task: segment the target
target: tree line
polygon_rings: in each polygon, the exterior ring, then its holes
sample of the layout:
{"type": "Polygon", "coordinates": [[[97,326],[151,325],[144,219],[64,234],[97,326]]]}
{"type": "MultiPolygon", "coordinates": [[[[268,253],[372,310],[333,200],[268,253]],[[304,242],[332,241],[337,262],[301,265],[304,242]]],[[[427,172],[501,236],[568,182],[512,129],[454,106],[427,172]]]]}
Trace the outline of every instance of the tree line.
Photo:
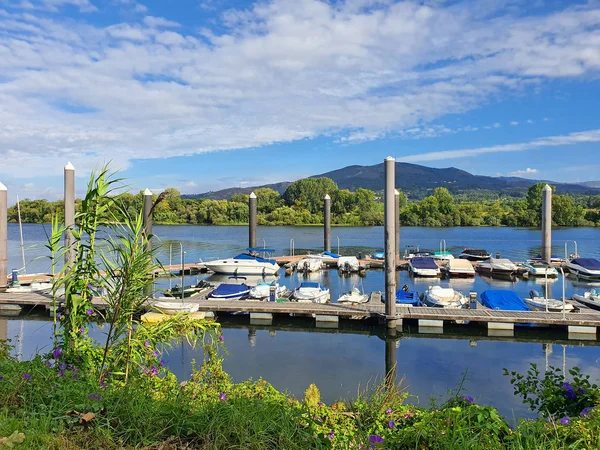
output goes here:
{"type": "MultiPolygon", "coordinates": [[[[270,188],[257,188],[258,225],[317,225],[323,223],[323,199],[326,194],[330,195],[333,225],[360,226],[384,225],[384,207],[380,193],[360,188],[353,191],[338,188],[333,180],[326,178],[309,178],[293,182],[282,195],[270,188]]],[[[433,194],[418,201],[410,201],[404,193],[400,191],[400,224],[405,226],[447,227],[454,226],[496,226],[539,227],[541,222],[542,189],[546,183],[539,183],[530,187],[524,198],[505,197],[489,199],[464,195],[454,196],[444,187],[435,188],[433,194]]],[[[169,188],[161,194],[165,199],[154,208],[154,223],[160,224],[232,225],[249,223],[248,194],[235,194],[228,200],[196,199],[183,199],[177,189],[169,188]]],[[[553,193],[553,221],[556,226],[578,227],[583,226],[600,226],[600,195],[575,197],[568,194],[560,195],[553,193]]],[[[63,215],[63,201],[32,200],[27,199],[20,201],[21,217],[24,223],[48,223],[53,214],[63,215]]],[[[136,194],[124,193],[119,195],[119,200],[130,213],[134,214],[142,208],[143,197],[141,192],[136,194]]],[[[8,209],[8,222],[18,222],[18,214],[16,205],[8,209]]],[[[80,208],[81,200],[76,200],[76,211],[80,208]]]]}

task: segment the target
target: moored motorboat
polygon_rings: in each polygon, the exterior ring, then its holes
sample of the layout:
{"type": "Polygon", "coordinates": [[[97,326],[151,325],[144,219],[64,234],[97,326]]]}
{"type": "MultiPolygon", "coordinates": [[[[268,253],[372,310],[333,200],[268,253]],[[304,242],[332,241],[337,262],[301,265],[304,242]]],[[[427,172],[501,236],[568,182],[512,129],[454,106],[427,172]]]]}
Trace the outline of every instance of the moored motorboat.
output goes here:
{"type": "Polygon", "coordinates": [[[385,254],[384,250],[379,250],[375,252],[374,252],[372,256],[372,259],[377,260],[384,260],[385,258],[385,254]]]}
{"type": "Polygon", "coordinates": [[[8,293],[21,293],[44,292],[49,292],[52,288],[52,282],[49,281],[45,282],[32,282],[29,284],[14,284],[5,290],[8,293]]]}
{"type": "Polygon", "coordinates": [[[522,267],[526,270],[525,274],[530,277],[546,277],[553,278],[558,277],[558,271],[553,265],[541,260],[535,260],[531,259],[522,264],[522,267]]]}
{"type": "Polygon", "coordinates": [[[314,258],[308,257],[299,261],[296,265],[296,270],[299,272],[308,273],[320,271],[323,267],[323,261],[319,258],[314,258]]]}
{"type": "Polygon", "coordinates": [[[469,301],[467,297],[460,292],[450,288],[444,288],[440,286],[430,286],[423,296],[423,302],[427,305],[433,307],[449,308],[456,309],[465,308],[469,301]]]}
{"type": "Polygon", "coordinates": [[[228,300],[239,300],[244,298],[248,296],[250,289],[244,282],[240,283],[224,283],[220,284],[217,288],[210,293],[208,297],[209,299],[228,300]]]}
{"type": "Polygon", "coordinates": [[[415,257],[408,261],[409,269],[413,276],[424,277],[438,277],[440,274],[440,270],[436,262],[432,258],[428,257],[415,257]]]}
{"type": "Polygon", "coordinates": [[[423,305],[417,291],[411,290],[408,285],[404,285],[401,289],[397,290],[396,295],[396,304],[402,306],[421,306],[423,305]]]}
{"type": "Polygon", "coordinates": [[[508,259],[504,258],[499,259],[490,257],[486,260],[478,263],[475,268],[478,273],[494,277],[499,277],[512,278],[516,276],[518,269],[518,267],[508,259]]]}
{"type": "Polygon", "coordinates": [[[274,288],[275,290],[275,299],[282,297],[289,293],[289,289],[285,286],[281,285],[276,281],[270,282],[263,281],[252,287],[249,292],[249,299],[262,300],[266,299],[270,297],[271,289],[274,288]]]}
{"type": "Polygon", "coordinates": [[[565,263],[565,267],[569,270],[569,272],[581,278],[585,279],[596,280],[600,279],[600,260],[593,258],[575,258],[565,263]]]}
{"type": "Polygon", "coordinates": [[[199,307],[199,303],[183,302],[166,302],[161,301],[155,302],[152,306],[160,312],[164,314],[170,315],[174,315],[184,313],[192,313],[198,311],[199,307]]]}
{"type": "Polygon", "coordinates": [[[600,310],[600,293],[594,289],[589,290],[591,291],[586,292],[582,295],[578,294],[573,294],[573,299],[582,304],[588,307],[596,310],[600,310]]]}
{"type": "Polygon", "coordinates": [[[476,273],[471,262],[467,260],[463,259],[455,259],[448,261],[448,264],[442,269],[446,276],[452,278],[457,277],[463,277],[465,278],[474,277],[476,273]]]}
{"type": "Polygon", "coordinates": [[[339,303],[347,303],[356,304],[365,303],[369,301],[369,295],[362,292],[355,286],[353,289],[339,297],[337,301],[339,303]]]}
{"type": "Polygon", "coordinates": [[[343,256],[338,259],[337,264],[338,269],[340,272],[349,273],[358,272],[360,267],[359,262],[357,258],[353,256],[343,256]]]}
{"type": "MultiPolygon", "coordinates": [[[[183,290],[183,298],[188,298],[206,294],[214,287],[210,283],[204,280],[200,280],[196,285],[185,286],[183,290]]],[[[165,297],[182,298],[182,291],[180,285],[176,285],[163,293],[165,297]]]]}
{"type": "Polygon", "coordinates": [[[294,292],[292,296],[293,300],[301,302],[326,303],[329,299],[330,294],[329,289],[323,287],[317,282],[313,282],[305,281],[307,282],[302,282],[300,286],[294,290],[294,292]]]}
{"type": "Polygon", "coordinates": [[[487,251],[483,249],[469,248],[465,248],[459,256],[460,259],[466,259],[472,261],[483,261],[491,257],[491,256],[487,251]]]}
{"type": "Polygon", "coordinates": [[[550,299],[543,296],[538,292],[531,289],[529,298],[524,299],[525,303],[533,310],[548,311],[553,312],[572,311],[575,309],[573,304],[554,299],[550,299]]]}
{"type": "Polygon", "coordinates": [[[431,256],[432,258],[436,260],[447,261],[454,260],[454,257],[452,253],[448,251],[435,251],[431,256]]]}
{"type": "Polygon", "coordinates": [[[496,310],[515,311],[530,311],[530,309],[521,297],[516,294],[515,292],[506,290],[485,290],[480,296],[480,301],[482,305],[490,309],[496,310]]]}
{"type": "Polygon", "coordinates": [[[260,251],[265,256],[275,251],[271,249],[248,248],[248,253],[242,253],[232,258],[215,260],[204,263],[207,268],[215,273],[241,275],[272,275],[277,273],[280,267],[274,259],[269,259],[265,257],[258,256],[260,251]]]}

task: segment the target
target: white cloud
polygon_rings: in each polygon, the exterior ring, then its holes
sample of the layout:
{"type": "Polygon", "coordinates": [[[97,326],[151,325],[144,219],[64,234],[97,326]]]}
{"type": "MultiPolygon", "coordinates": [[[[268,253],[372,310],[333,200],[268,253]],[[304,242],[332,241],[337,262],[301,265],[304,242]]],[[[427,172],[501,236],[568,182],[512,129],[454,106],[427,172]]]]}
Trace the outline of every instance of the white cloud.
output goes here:
{"type": "Polygon", "coordinates": [[[533,124],[534,123],[533,120],[529,119],[527,121],[528,124],[533,124]]]}
{"type": "Polygon", "coordinates": [[[530,177],[539,174],[539,170],[531,168],[527,168],[524,170],[518,170],[507,174],[507,176],[512,177],[530,177]]]}
{"type": "MultiPolygon", "coordinates": [[[[351,0],[330,3],[314,0],[274,0],[224,14],[213,30],[205,29],[201,35],[165,30],[177,26],[168,19],[149,16],[130,22],[99,26],[90,24],[87,14],[70,19],[37,11],[10,8],[0,15],[0,175],[16,173],[24,177],[58,174],[68,158],[84,173],[100,161],[113,160],[124,168],[137,158],[161,158],[232,149],[241,149],[330,135],[344,143],[387,137],[419,138],[457,131],[431,124],[448,114],[460,114],[507,96],[520,95],[553,79],[595,77],[600,71],[600,5],[572,6],[546,15],[504,10],[501,2],[490,2],[481,8],[473,8],[471,2],[430,3],[351,0]]],[[[31,6],[60,7],[68,4],[84,10],[96,6],[87,0],[30,0],[31,6]]],[[[114,0],[119,4],[142,11],[145,6],[133,0],[114,0]]]]}
{"type": "Polygon", "coordinates": [[[516,126],[519,125],[519,122],[517,121],[514,121],[510,122],[511,127],[512,126],[516,126]]]}
{"type": "Polygon", "coordinates": [[[457,159],[475,156],[483,154],[510,152],[517,152],[540,149],[547,147],[563,146],[574,145],[579,143],[600,142],[600,129],[581,132],[577,132],[566,135],[553,136],[536,139],[528,142],[470,149],[443,151],[433,152],[411,155],[399,158],[398,161],[409,162],[418,162],[437,161],[451,159],[457,159]]]}

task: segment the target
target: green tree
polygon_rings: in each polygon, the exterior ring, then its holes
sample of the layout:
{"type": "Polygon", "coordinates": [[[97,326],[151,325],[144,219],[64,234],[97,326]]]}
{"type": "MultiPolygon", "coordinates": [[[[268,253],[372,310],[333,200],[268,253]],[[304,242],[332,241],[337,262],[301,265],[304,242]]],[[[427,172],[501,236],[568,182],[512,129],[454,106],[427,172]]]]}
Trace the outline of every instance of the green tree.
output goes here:
{"type": "Polygon", "coordinates": [[[338,190],[337,184],[328,178],[307,178],[295,182],[291,184],[283,195],[284,200],[286,205],[290,206],[305,207],[313,214],[322,211],[324,198],[327,193],[331,196],[338,190]]]}

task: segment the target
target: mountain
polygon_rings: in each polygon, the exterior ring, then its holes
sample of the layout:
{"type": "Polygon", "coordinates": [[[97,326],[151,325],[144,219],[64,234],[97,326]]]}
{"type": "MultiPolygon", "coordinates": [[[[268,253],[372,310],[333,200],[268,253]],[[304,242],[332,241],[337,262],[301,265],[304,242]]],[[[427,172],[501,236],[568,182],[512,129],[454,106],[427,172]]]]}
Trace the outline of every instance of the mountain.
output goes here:
{"type": "MultiPolygon", "coordinates": [[[[520,196],[532,185],[539,181],[515,177],[494,177],[474,175],[462,170],[453,167],[445,168],[434,168],[413,164],[397,162],[395,170],[396,182],[396,187],[404,192],[411,198],[421,198],[428,195],[437,187],[447,187],[454,195],[470,191],[491,191],[504,193],[505,195],[520,196]]],[[[383,163],[371,166],[352,165],[336,170],[312,176],[311,178],[326,177],[335,181],[340,189],[356,190],[358,188],[364,188],[376,191],[382,191],[384,179],[384,165],[383,163]]],[[[228,199],[234,194],[239,193],[248,194],[257,188],[266,187],[271,188],[282,194],[292,182],[281,182],[267,185],[241,188],[231,188],[207,193],[182,196],[186,198],[228,199]]],[[[600,194],[600,190],[593,186],[549,182],[556,186],[558,193],[591,194],[600,194]]]]}
{"type": "Polygon", "coordinates": [[[578,183],[579,185],[584,186],[589,188],[593,188],[600,189],[600,181],[588,181],[586,182],[578,183]]]}

